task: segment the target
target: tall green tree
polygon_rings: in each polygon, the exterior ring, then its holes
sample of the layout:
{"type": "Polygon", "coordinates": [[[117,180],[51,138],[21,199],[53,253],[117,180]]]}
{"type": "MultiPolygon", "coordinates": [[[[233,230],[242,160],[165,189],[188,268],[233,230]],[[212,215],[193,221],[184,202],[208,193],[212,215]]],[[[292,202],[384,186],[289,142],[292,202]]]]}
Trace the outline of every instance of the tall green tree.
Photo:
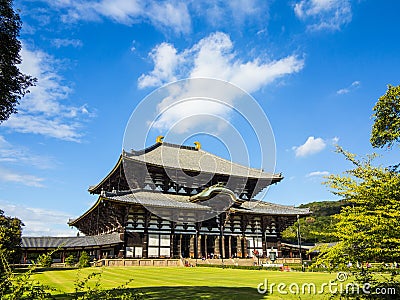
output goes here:
{"type": "Polygon", "coordinates": [[[10,217],[4,215],[4,213],[0,208],[0,298],[2,299],[3,294],[9,290],[11,283],[8,279],[7,270],[8,272],[8,262],[15,262],[19,261],[20,257],[20,251],[21,235],[23,223],[18,218],[14,218],[10,217]]]}
{"type": "Polygon", "coordinates": [[[13,217],[5,216],[3,211],[0,208],[0,249],[4,254],[7,261],[12,262],[19,261],[20,257],[20,250],[22,227],[24,225],[20,219],[13,217]]]}
{"type": "Polygon", "coordinates": [[[400,142],[400,85],[396,86],[388,85],[388,89],[384,95],[380,97],[373,109],[374,112],[372,116],[374,119],[370,141],[373,147],[381,148],[385,146],[391,147],[395,143],[400,142]]]}
{"type": "Polygon", "coordinates": [[[353,169],[347,171],[342,175],[330,175],[326,183],[331,188],[332,192],[351,204],[342,208],[340,214],[336,215],[337,222],[333,233],[339,241],[334,247],[322,248],[316,264],[335,266],[343,264],[349,261],[368,261],[387,262],[400,261],[400,174],[392,169],[372,165],[375,154],[363,159],[359,159],[354,155],[338,147],[338,152],[342,153],[353,165],[353,169]]]}
{"type": "Polygon", "coordinates": [[[14,11],[12,6],[13,2],[12,0],[0,0],[0,123],[8,119],[11,114],[17,112],[16,106],[19,104],[19,100],[27,93],[29,93],[29,88],[35,84],[36,79],[24,74],[20,72],[18,66],[21,62],[20,49],[21,51],[21,43],[18,39],[22,23],[19,14],[14,11]]]}

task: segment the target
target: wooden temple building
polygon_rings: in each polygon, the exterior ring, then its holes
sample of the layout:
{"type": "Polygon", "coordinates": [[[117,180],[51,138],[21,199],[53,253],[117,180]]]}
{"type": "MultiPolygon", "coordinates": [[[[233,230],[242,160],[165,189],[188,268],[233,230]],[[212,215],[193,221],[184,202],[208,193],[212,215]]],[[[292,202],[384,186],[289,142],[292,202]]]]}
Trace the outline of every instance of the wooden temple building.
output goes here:
{"type": "MultiPolygon", "coordinates": [[[[77,228],[83,235],[80,242],[74,241],[70,247],[78,242],[78,249],[89,251],[92,255],[131,258],[179,258],[183,257],[200,258],[247,258],[255,255],[268,256],[270,251],[277,251],[277,255],[281,258],[281,232],[296,221],[297,217],[309,214],[308,210],[256,200],[253,198],[269,185],[279,183],[284,178],[279,174],[270,174],[263,171],[234,163],[203,150],[198,142],[195,147],[165,143],[160,136],[155,144],[143,150],[127,152],[123,151],[114,167],[107,176],[96,185],[89,188],[89,193],[99,195],[93,206],[79,217],[69,221],[69,225],[77,228]],[[87,243],[84,239],[96,240],[97,244],[87,243]],[[103,240],[107,242],[102,245],[103,240]]],[[[23,249],[27,251],[34,246],[28,238],[23,239],[23,249]]],[[[66,251],[72,250],[64,245],[66,251]]]]}

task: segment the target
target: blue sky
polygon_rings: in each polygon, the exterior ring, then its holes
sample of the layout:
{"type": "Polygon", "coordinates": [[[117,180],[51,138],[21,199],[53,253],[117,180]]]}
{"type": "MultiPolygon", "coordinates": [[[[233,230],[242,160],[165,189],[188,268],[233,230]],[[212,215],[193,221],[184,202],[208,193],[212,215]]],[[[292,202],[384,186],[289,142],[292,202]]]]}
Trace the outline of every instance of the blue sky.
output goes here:
{"type": "MultiPolygon", "coordinates": [[[[15,7],[20,9],[23,26],[21,33],[23,65],[21,70],[38,78],[38,85],[20,102],[19,113],[0,125],[0,206],[7,214],[20,217],[25,223],[24,235],[72,235],[76,233],[66,225],[68,219],[78,216],[94,203],[96,197],[88,194],[87,188],[102,179],[114,165],[121,150],[125,127],[133,110],[145,96],[167,83],[190,77],[210,77],[229,81],[250,93],[263,109],[273,129],[276,145],[276,172],[282,172],[285,177],[283,181],[269,189],[265,201],[291,205],[336,198],[321,183],[323,175],[341,173],[351,166],[334,151],[334,143],[360,155],[374,152],[369,143],[372,106],[386,90],[386,84],[399,85],[400,55],[398,1],[295,0],[291,1],[203,1],[115,1],[107,0],[71,1],[67,0],[29,1],[15,1],[15,7]]],[[[398,161],[395,150],[375,150],[384,156],[376,162],[387,164],[398,161]]],[[[205,138],[202,149],[222,155],[226,152],[205,138]]]]}

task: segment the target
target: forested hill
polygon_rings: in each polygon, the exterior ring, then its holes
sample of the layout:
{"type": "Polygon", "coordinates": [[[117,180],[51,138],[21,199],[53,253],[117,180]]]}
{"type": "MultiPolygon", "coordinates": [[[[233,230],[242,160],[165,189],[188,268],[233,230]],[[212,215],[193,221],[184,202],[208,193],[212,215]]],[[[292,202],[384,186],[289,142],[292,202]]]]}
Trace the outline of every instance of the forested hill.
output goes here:
{"type": "Polygon", "coordinates": [[[306,204],[302,204],[298,207],[301,208],[309,208],[312,213],[313,218],[314,217],[329,216],[337,214],[340,212],[342,206],[344,206],[349,205],[343,201],[320,201],[318,202],[311,202],[306,204]]]}
{"type": "MultiPolygon", "coordinates": [[[[300,219],[300,228],[302,241],[306,243],[310,243],[331,242],[335,241],[335,237],[331,235],[336,221],[333,215],[338,214],[343,206],[350,205],[343,201],[320,201],[300,205],[299,208],[309,208],[312,213],[311,215],[300,219]]],[[[286,229],[282,234],[283,241],[293,243],[297,243],[297,230],[298,226],[296,221],[294,225],[286,229]]]]}

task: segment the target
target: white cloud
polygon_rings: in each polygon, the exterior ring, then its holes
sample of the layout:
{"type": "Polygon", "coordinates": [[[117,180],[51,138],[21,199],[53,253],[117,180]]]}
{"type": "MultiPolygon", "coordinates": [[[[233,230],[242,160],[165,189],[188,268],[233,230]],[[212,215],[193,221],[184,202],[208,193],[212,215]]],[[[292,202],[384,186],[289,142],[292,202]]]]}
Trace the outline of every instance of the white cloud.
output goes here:
{"type": "Polygon", "coordinates": [[[345,88],[339,89],[336,93],[340,95],[346,94],[358,88],[361,84],[361,82],[359,81],[354,81],[352,84],[345,88]]]}
{"type": "Polygon", "coordinates": [[[315,154],[323,150],[326,146],[326,142],[321,138],[315,138],[311,135],[303,145],[292,147],[295,152],[296,157],[302,157],[310,155],[315,154]]]}
{"type": "MultiPolygon", "coordinates": [[[[259,57],[249,61],[243,61],[234,50],[233,43],[228,35],[220,32],[210,34],[192,46],[179,52],[173,45],[165,43],[156,46],[149,55],[154,64],[154,69],[146,74],[142,74],[138,80],[138,86],[141,88],[159,86],[177,79],[186,78],[212,78],[221,79],[232,83],[249,92],[254,92],[271,83],[275,80],[289,74],[298,72],[304,67],[304,60],[295,55],[291,55],[277,60],[269,60],[259,57]]],[[[208,100],[192,98],[204,94],[203,90],[214,89],[209,86],[196,86],[192,84],[181,91],[171,91],[170,96],[165,98],[158,106],[158,114],[168,107],[153,127],[160,129],[169,129],[179,121],[179,128],[174,128],[182,133],[201,124],[209,124],[210,117],[214,118],[214,128],[223,129],[225,120],[229,120],[232,110],[226,105],[208,100]],[[190,99],[177,105],[177,100],[190,99]],[[221,122],[215,121],[216,115],[220,118],[221,122]]],[[[213,90],[209,94],[215,97],[220,95],[219,99],[224,99],[232,105],[236,95],[225,95],[226,91],[213,90]]]]}
{"type": "Polygon", "coordinates": [[[328,171],[313,171],[315,172],[311,172],[306,175],[306,177],[311,177],[322,176],[326,176],[330,174],[328,171]]]}
{"type": "Polygon", "coordinates": [[[20,68],[22,72],[33,76],[38,79],[37,85],[30,88],[31,93],[26,95],[20,102],[19,110],[18,114],[13,115],[2,125],[18,132],[39,134],[69,141],[80,141],[82,134],[79,129],[81,124],[82,116],[88,116],[92,115],[88,111],[86,105],[79,107],[66,104],[66,103],[73,89],[64,82],[63,78],[58,74],[57,67],[57,61],[51,56],[39,50],[31,51],[24,44],[21,51],[22,63],[20,68]]]}
{"type": "Polygon", "coordinates": [[[33,166],[40,169],[45,169],[53,167],[56,163],[54,159],[40,155],[36,155],[32,153],[25,147],[10,144],[3,136],[0,136],[0,162],[5,163],[19,164],[33,166]]]}
{"type": "Polygon", "coordinates": [[[262,0],[234,0],[226,1],[220,0],[188,1],[162,0],[163,1],[154,0],[144,1],[134,0],[41,0],[48,3],[50,7],[57,10],[57,16],[61,16],[62,21],[68,23],[75,22],[79,20],[96,21],[100,21],[103,19],[109,19],[115,22],[129,26],[136,23],[145,22],[150,24],[162,30],[172,31],[178,34],[187,34],[191,32],[192,28],[193,19],[199,19],[205,24],[212,26],[214,28],[231,27],[234,26],[239,27],[244,24],[255,23],[265,25],[266,21],[269,17],[269,2],[262,0]]]}
{"type": "Polygon", "coordinates": [[[308,29],[313,30],[340,30],[341,26],[342,26],[350,22],[352,18],[351,5],[349,0],[302,0],[294,5],[294,10],[295,14],[299,19],[304,21],[308,23],[308,29]]]}
{"type": "Polygon", "coordinates": [[[75,236],[77,231],[67,228],[67,223],[70,216],[65,212],[25,206],[12,204],[6,201],[0,200],[0,204],[6,215],[16,217],[22,220],[25,226],[23,228],[23,236],[75,236]]]}
{"type": "Polygon", "coordinates": [[[335,137],[331,139],[331,143],[334,145],[336,145],[339,141],[339,137],[335,137]]]}
{"type": "Polygon", "coordinates": [[[204,38],[190,48],[178,52],[172,44],[163,43],[155,47],[150,54],[150,58],[153,60],[154,68],[149,74],[142,74],[138,81],[141,88],[161,85],[179,78],[196,77],[208,77],[222,79],[233,83],[249,92],[253,92],[258,90],[276,79],[286,75],[298,72],[304,67],[304,60],[295,55],[291,55],[277,60],[269,60],[259,57],[251,61],[242,61],[234,50],[234,46],[229,36],[225,33],[215,32],[204,38]]]}
{"type": "Polygon", "coordinates": [[[43,183],[41,183],[45,180],[42,178],[27,174],[22,174],[9,170],[1,168],[0,169],[0,181],[18,183],[28,186],[35,187],[44,187],[43,183]]]}
{"type": "Polygon", "coordinates": [[[79,20],[99,21],[103,18],[107,18],[112,20],[117,23],[128,25],[140,22],[147,22],[161,29],[167,29],[172,30],[177,33],[188,33],[191,29],[191,19],[186,2],[182,1],[148,1],[126,0],[102,0],[98,1],[94,0],[83,1],[85,0],[68,1],[60,0],[56,1],[52,0],[47,0],[49,5],[60,10],[61,17],[62,21],[67,23],[79,20]]]}
{"type": "Polygon", "coordinates": [[[82,47],[83,44],[81,40],[77,39],[57,39],[59,38],[52,40],[52,44],[57,48],[66,47],[71,46],[77,48],[82,47]]]}
{"type": "Polygon", "coordinates": [[[155,47],[149,55],[154,63],[154,69],[147,75],[142,74],[139,79],[139,87],[142,88],[150,86],[158,86],[162,85],[162,83],[176,80],[175,73],[177,67],[179,62],[180,58],[177,54],[177,50],[171,45],[167,43],[162,43],[155,47]]]}

